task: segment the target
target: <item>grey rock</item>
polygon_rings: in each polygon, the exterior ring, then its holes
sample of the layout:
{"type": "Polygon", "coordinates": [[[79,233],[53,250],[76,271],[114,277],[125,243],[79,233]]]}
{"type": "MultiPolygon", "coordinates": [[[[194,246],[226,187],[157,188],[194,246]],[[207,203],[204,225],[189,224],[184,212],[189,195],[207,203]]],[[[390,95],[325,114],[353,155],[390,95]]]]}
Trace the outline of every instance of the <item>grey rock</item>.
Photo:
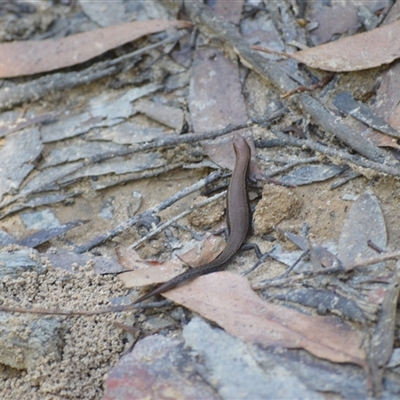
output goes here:
{"type": "Polygon", "coordinates": [[[56,361],[61,359],[61,353],[63,344],[60,335],[61,325],[60,321],[55,318],[46,318],[29,315],[20,315],[16,316],[4,313],[0,313],[0,363],[22,371],[23,369],[32,370],[37,367],[37,363],[45,356],[48,361],[56,361]]]}
{"type": "Polygon", "coordinates": [[[26,212],[20,214],[22,220],[26,228],[31,230],[35,230],[51,228],[55,228],[61,225],[60,221],[57,218],[52,211],[48,209],[45,209],[40,211],[26,212]]]}
{"type": "Polygon", "coordinates": [[[197,369],[205,380],[216,389],[222,399],[323,399],[321,395],[307,388],[301,380],[278,366],[263,370],[254,358],[246,344],[239,339],[233,337],[222,330],[212,328],[203,320],[195,317],[184,329],[183,334],[186,345],[190,346],[200,357],[203,363],[197,369]]]}
{"type": "Polygon", "coordinates": [[[40,261],[39,254],[36,250],[26,248],[10,251],[5,248],[0,253],[0,279],[2,279],[6,276],[9,276],[13,278],[16,278],[21,275],[21,273],[28,271],[34,271],[40,274],[46,272],[46,266],[40,261]]]}

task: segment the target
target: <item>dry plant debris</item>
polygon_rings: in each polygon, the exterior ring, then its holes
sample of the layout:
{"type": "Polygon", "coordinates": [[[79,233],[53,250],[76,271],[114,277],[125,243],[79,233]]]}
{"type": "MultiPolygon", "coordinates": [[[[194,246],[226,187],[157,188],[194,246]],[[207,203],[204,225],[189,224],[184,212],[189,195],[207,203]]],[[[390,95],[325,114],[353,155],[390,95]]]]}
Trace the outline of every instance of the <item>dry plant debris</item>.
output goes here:
{"type": "MultiPolygon", "coordinates": [[[[322,70],[340,72],[362,70],[381,66],[383,64],[389,64],[400,57],[400,45],[398,39],[400,32],[400,21],[396,21],[389,24],[371,31],[362,33],[336,41],[324,44],[291,54],[283,54],[312,68],[317,68],[322,70]],[[381,45],[385,42],[385,46],[381,45]]],[[[267,52],[278,53],[266,49],[267,52]]],[[[263,50],[258,45],[257,50],[263,50]]]]}
{"type": "Polygon", "coordinates": [[[271,396],[322,398],[325,391],[347,398],[366,398],[367,392],[392,397],[400,391],[398,368],[398,265],[400,242],[400,219],[398,211],[400,165],[396,148],[400,126],[398,41],[384,38],[399,29],[400,2],[381,1],[362,4],[349,3],[238,1],[217,0],[205,7],[202,1],[105,1],[97,8],[81,0],[69,2],[0,3],[0,28],[1,48],[30,47],[36,51],[30,63],[11,60],[6,73],[18,78],[0,80],[0,116],[0,242],[36,246],[38,250],[12,247],[0,254],[1,306],[20,307],[21,314],[1,313],[0,346],[3,350],[0,374],[6,398],[104,398],[121,400],[134,391],[141,398],[173,392],[176,398],[198,394],[208,398],[234,398],[239,388],[244,398],[256,397],[267,389],[271,396]],[[208,237],[200,249],[205,227],[215,229],[223,217],[222,187],[227,183],[220,170],[206,176],[205,168],[232,168],[231,133],[245,136],[252,147],[252,175],[283,186],[266,186],[260,202],[261,184],[250,189],[249,198],[259,206],[255,216],[256,233],[252,238],[265,254],[258,261],[252,253],[240,253],[225,272],[201,278],[164,295],[183,307],[158,310],[171,301],[144,304],[135,317],[117,310],[133,310],[126,297],[127,289],[166,281],[186,263],[192,267],[211,258],[222,249],[221,238],[208,237]],[[325,74],[275,54],[262,54],[251,49],[251,45],[260,45],[294,57],[311,54],[312,64],[321,67],[335,62],[337,68],[356,68],[359,72],[325,74]],[[126,331],[139,342],[118,362],[126,341],[126,331]],[[45,213],[39,229],[27,224],[39,207],[45,213]],[[204,201],[197,194],[208,186],[221,191],[204,201]],[[141,328],[160,334],[139,340],[141,328]],[[196,205],[221,200],[188,216],[196,205]],[[21,313],[39,307],[45,316],[21,313]],[[20,77],[64,67],[55,73],[20,77]],[[208,318],[224,329],[212,328],[203,320],[208,318]],[[62,52],[59,57],[50,56],[49,46],[62,52]],[[88,223],[69,230],[76,221],[89,219],[88,223]],[[49,309],[60,309],[69,317],[49,313],[49,309]],[[189,321],[182,335],[173,329],[189,321]],[[46,255],[55,268],[39,258],[46,255]],[[193,311],[204,319],[191,319],[193,311]],[[72,44],[75,38],[91,40],[72,44]],[[263,291],[261,300],[252,290],[263,291]],[[334,49],[327,57],[323,48],[334,49]],[[295,53],[313,44],[317,47],[295,53]],[[345,63],[336,63],[345,54],[345,63]]]}
{"type": "MultiPolygon", "coordinates": [[[[208,234],[205,240],[199,244],[197,244],[190,249],[180,254],[176,254],[176,258],[157,265],[151,265],[143,266],[143,260],[135,263],[130,260],[129,267],[134,271],[123,272],[118,276],[127,288],[138,287],[144,286],[156,283],[163,283],[182,272],[185,265],[192,267],[197,267],[205,262],[209,262],[218,256],[222,250],[222,239],[208,234]]],[[[189,243],[186,247],[190,246],[189,243]]]]}
{"type": "Polygon", "coordinates": [[[340,324],[327,317],[308,316],[288,308],[266,303],[258,297],[250,287],[246,279],[235,274],[224,271],[204,276],[178,289],[165,293],[165,297],[191,309],[212,321],[216,322],[229,333],[246,341],[260,344],[264,346],[281,346],[287,348],[304,348],[318,357],[328,359],[334,362],[347,362],[365,365],[365,354],[361,348],[362,336],[344,324],[340,324]],[[289,321],[297,322],[289,325],[289,321]],[[207,292],[203,288],[207,286],[207,292]]]}
{"type": "Polygon", "coordinates": [[[107,51],[137,39],[143,36],[168,29],[177,28],[186,28],[190,26],[190,23],[183,21],[163,21],[154,20],[150,21],[137,21],[129,23],[81,33],[56,40],[50,39],[42,41],[33,41],[6,43],[0,44],[0,50],[2,57],[0,64],[0,78],[7,78],[45,72],[82,63],[95,57],[107,51]],[[48,57],[49,54],[58,55],[55,57],[48,57]]]}
{"type": "Polygon", "coordinates": [[[336,41],[298,52],[293,57],[311,67],[331,71],[354,71],[377,67],[383,64],[388,64],[400,57],[400,47],[398,39],[400,32],[400,20],[376,29],[336,41]],[[357,50],[362,49],[362,51],[357,50]]]}

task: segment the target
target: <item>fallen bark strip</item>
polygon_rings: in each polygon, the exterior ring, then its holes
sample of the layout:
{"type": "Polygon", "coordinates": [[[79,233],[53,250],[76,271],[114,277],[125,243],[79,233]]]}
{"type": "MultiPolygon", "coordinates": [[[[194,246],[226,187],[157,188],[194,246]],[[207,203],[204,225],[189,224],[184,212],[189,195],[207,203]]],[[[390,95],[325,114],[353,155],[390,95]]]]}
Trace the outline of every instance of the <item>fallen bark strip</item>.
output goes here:
{"type": "Polygon", "coordinates": [[[395,340],[396,320],[397,305],[399,296],[400,286],[400,274],[399,265],[397,264],[394,276],[386,291],[382,305],[380,310],[378,322],[373,331],[371,337],[368,358],[370,370],[370,382],[375,395],[380,396],[383,390],[383,380],[384,370],[392,355],[395,340]]]}

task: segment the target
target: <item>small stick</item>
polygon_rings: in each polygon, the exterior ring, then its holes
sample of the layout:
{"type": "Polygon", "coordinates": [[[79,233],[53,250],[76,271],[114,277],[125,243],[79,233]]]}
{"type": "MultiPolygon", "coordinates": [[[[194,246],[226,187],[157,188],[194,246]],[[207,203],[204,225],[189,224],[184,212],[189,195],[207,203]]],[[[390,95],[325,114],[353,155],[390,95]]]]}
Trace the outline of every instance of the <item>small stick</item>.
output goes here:
{"type": "Polygon", "coordinates": [[[327,75],[317,82],[307,87],[305,86],[301,86],[295,89],[289,91],[281,96],[282,99],[287,98],[293,95],[294,94],[302,92],[309,92],[315,90],[319,88],[322,88],[328,84],[333,78],[334,74],[333,73],[327,75]]]}
{"type": "Polygon", "coordinates": [[[123,157],[145,151],[175,146],[186,143],[197,143],[203,140],[210,140],[243,129],[258,125],[264,127],[269,127],[273,121],[282,117],[287,111],[287,107],[282,107],[266,117],[253,119],[237,125],[232,125],[230,124],[223,128],[215,131],[201,132],[192,132],[182,135],[178,134],[147,142],[113,152],[105,152],[105,153],[93,156],[85,165],[101,162],[114,157],[123,157]]]}
{"type": "Polygon", "coordinates": [[[268,253],[263,254],[255,264],[250,268],[242,273],[241,275],[245,276],[249,274],[261,265],[267,258],[271,257],[270,253],[266,252],[268,253]]]}
{"type": "MultiPolygon", "coordinates": [[[[126,305],[112,306],[95,310],[78,311],[70,310],[51,309],[41,308],[32,308],[16,307],[0,305],[0,312],[13,312],[31,314],[53,315],[76,316],[87,316],[100,315],[110,313],[129,311],[137,309],[154,308],[170,304],[171,302],[167,300],[163,300],[165,301],[149,303],[143,305],[132,303],[126,305]]],[[[383,254],[377,256],[369,259],[353,263],[343,267],[333,267],[314,272],[300,274],[294,277],[275,280],[271,280],[267,282],[262,282],[251,285],[254,290],[264,289],[268,287],[276,286],[280,286],[297,281],[309,278],[314,276],[336,272],[349,272],[354,269],[359,267],[366,266],[384,261],[400,258],[400,251],[383,254]]],[[[268,256],[267,252],[264,256],[268,256]]]]}
{"type": "Polygon", "coordinates": [[[394,176],[400,176],[400,167],[393,165],[383,164],[369,160],[360,156],[352,155],[347,152],[335,149],[316,142],[311,139],[299,139],[292,137],[271,129],[271,130],[280,140],[282,144],[290,145],[303,148],[305,147],[331,157],[338,158],[350,163],[361,167],[370,169],[394,176]]]}
{"type": "Polygon", "coordinates": [[[304,250],[294,263],[278,278],[285,278],[289,276],[289,275],[293,270],[299,263],[303,258],[304,257],[308,254],[310,250],[309,249],[305,249],[307,250],[304,250]]]}
{"type": "Polygon", "coordinates": [[[364,260],[359,261],[346,265],[338,267],[338,266],[327,268],[317,271],[304,272],[295,276],[288,278],[284,278],[274,279],[253,284],[252,287],[254,290],[258,290],[263,289],[270,287],[277,287],[289,284],[301,280],[313,277],[314,276],[339,272],[349,272],[355,269],[366,266],[390,260],[400,259],[400,251],[396,251],[394,252],[390,252],[378,255],[378,256],[364,260]]]}
{"type": "Polygon", "coordinates": [[[296,58],[292,56],[292,54],[284,52],[277,51],[269,48],[257,45],[253,45],[252,44],[251,49],[263,52],[269,54],[276,55],[281,57],[295,59],[296,61],[296,58]]]}
{"type": "Polygon", "coordinates": [[[271,177],[277,175],[290,169],[294,167],[294,166],[311,163],[317,162],[321,159],[317,156],[316,156],[314,157],[313,157],[302,159],[297,160],[286,164],[285,166],[264,174],[264,176],[271,177]]]}
{"type": "Polygon", "coordinates": [[[143,237],[132,244],[129,248],[134,249],[147,240],[182,218],[189,214],[195,210],[200,208],[225,196],[226,191],[215,195],[203,201],[196,203],[191,206],[186,210],[180,214],[174,217],[162,224],[158,226],[143,237]]]}
{"type": "Polygon", "coordinates": [[[367,245],[378,253],[380,254],[385,252],[384,250],[377,245],[371,240],[368,240],[367,243],[367,245]]]}
{"type": "Polygon", "coordinates": [[[80,246],[76,250],[76,252],[83,253],[92,249],[102,244],[120,234],[134,225],[146,214],[156,214],[172,205],[179,200],[220,178],[222,174],[220,171],[214,171],[207,177],[190,186],[183,189],[164,201],[140,214],[120,224],[104,234],[97,236],[90,241],[80,246]]]}
{"type": "Polygon", "coordinates": [[[135,336],[136,336],[141,333],[139,329],[129,325],[124,324],[118,321],[114,321],[113,324],[116,328],[123,330],[135,336]]]}
{"type": "Polygon", "coordinates": [[[50,309],[38,307],[39,308],[29,308],[14,306],[16,307],[0,305],[0,312],[14,312],[26,314],[56,315],[71,316],[88,316],[101,315],[111,313],[130,311],[138,309],[143,309],[159,307],[166,306],[172,303],[168,300],[164,300],[162,301],[149,303],[142,305],[132,303],[125,305],[112,306],[98,309],[96,310],[88,310],[80,311],[72,310],[50,309]]]}

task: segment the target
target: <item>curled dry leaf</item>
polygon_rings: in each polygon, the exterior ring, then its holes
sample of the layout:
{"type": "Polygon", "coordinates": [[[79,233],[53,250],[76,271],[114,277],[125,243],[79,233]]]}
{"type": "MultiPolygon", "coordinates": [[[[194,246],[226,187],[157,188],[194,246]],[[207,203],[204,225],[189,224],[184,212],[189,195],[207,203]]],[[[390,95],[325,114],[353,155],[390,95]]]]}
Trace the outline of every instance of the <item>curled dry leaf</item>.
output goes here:
{"type": "Polygon", "coordinates": [[[177,258],[159,265],[146,268],[141,268],[120,274],[118,276],[128,288],[166,282],[184,271],[183,267],[185,263],[193,267],[197,267],[212,260],[218,256],[222,249],[221,244],[222,238],[211,235],[210,234],[203,243],[198,244],[188,251],[177,258]]]}
{"type": "Polygon", "coordinates": [[[377,146],[382,147],[390,147],[398,149],[400,149],[400,146],[398,142],[399,139],[394,138],[390,136],[386,135],[374,130],[370,130],[364,134],[364,138],[365,137],[377,146]]]}
{"type": "Polygon", "coordinates": [[[400,19],[390,24],[375,29],[371,31],[366,32],[301,51],[291,55],[294,59],[311,67],[329,71],[354,71],[377,67],[384,64],[388,64],[400,57],[400,19]]]}
{"type": "Polygon", "coordinates": [[[173,261],[159,265],[160,266],[139,269],[132,271],[125,272],[118,275],[119,279],[123,282],[126,287],[129,288],[135,287],[144,286],[157,283],[162,283],[170,279],[183,272],[182,263],[180,260],[173,260],[173,261]]]}
{"type": "Polygon", "coordinates": [[[134,270],[142,268],[147,268],[149,265],[149,263],[142,259],[136,251],[127,247],[123,247],[119,246],[115,250],[118,262],[127,270],[134,270]]]}
{"type": "Polygon", "coordinates": [[[260,344],[264,346],[278,346],[288,348],[302,348],[318,357],[326,359],[333,362],[352,363],[365,366],[365,352],[361,347],[362,335],[352,329],[347,325],[331,317],[317,316],[310,316],[288,308],[262,301],[251,288],[246,278],[224,271],[200,277],[187,284],[167,292],[163,296],[192,310],[206,318],[215,322],[229,333],[246,341],[260,344]]]}
{"type": "Polygon", "coordinates": [[[146,35],[174,28],[187,28],[192,25],[186,21],[152,20],[146,21],[137,21],[81,33],[55,40],[51,39],[39,41],[23,41],[0,44],[0,78],[7,78],[40,73],[79,64],[89,60],[110,50],[146,35]]]}

